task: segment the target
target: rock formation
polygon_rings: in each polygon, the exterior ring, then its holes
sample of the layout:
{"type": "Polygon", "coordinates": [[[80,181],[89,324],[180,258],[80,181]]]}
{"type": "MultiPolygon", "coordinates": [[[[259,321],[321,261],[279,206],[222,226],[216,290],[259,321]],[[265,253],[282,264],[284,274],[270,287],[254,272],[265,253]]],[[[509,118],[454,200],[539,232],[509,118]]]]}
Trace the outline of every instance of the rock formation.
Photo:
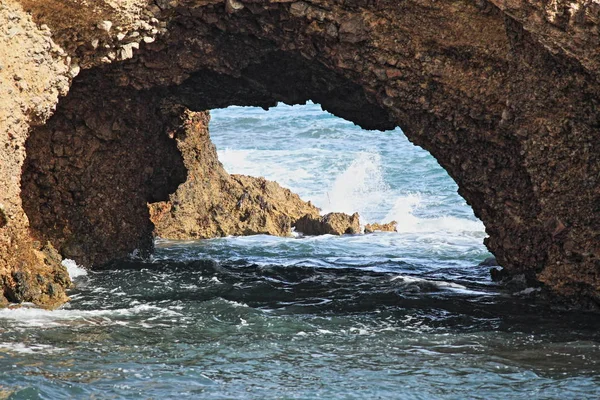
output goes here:
{"type": "Polygon", "coordinates": [[[167,201],[151,204],[151,219],[155,226],[155,232],[159,237],[171,239],[199,239],[233,235],[269,234],[279,236],[290,236],[292,224],[299,218],[305,215],[319,218],[319,210],[309,202],[302,201],[299,196],[273,182],[264,179],[240,175],[229,175],[218,161],[216,149],[210,140],[208,125],[210,115],[206,112],[193,112],[186,110],[181,113],[183,119],[178,130],[173,132],[173,136],[183,157],[184,164],[188,171],[187,179],[167,201]]]}
{"type": "Polygon", "coordinates": [[[322,216],[305,215],[296,221],[294,225],[297,232],[301,232],[305,235],[322,235],[329,234],[334,235],[353,234],[357,234],[361,232],[360,225],[360,219],[358,213],[355,213],[351,216],[343,213],[333,212],[322,216]]]}
{"type": "Polygon", "coordinates": [[[366,224],[364,228],[365,233],[372,233],[377,231],[386,232],[397,232],[397,221],[393,221],[388,223],[382,224],[376,223],[370,224],[366,224]]]}
{"type": "Polygon", "coordinates": [[[24,290],[18,299],[46,303],[45,296],[64,301],[62,270],[50,255],[52,246],[83,264],[97,264],[151,246],[151,230],[146,202],[164,201],[185,178],[187,168],[169,132],[178,131],[184,110],[201,111],[232,105],[274,106],[279,100],[293,105],[311,99],[327,110],[367,129],[390,129],[400,125],[410,140],[428,150],[458,183],[459,191],[485,225],[490,238],[485,242],[508,274],[525,274],[528,280],[542,283],[555,295],[582,305],[600,304],[600,151],[598,147],[600,51],[600,3],[581,0],[536,1],[532,0],[403,0],[158,0],[100,1],[6,0],[0,4],[0,248],[0,267],[5,297],[11,297],[22,276],[41,276],[38,295],[24,290]]]}

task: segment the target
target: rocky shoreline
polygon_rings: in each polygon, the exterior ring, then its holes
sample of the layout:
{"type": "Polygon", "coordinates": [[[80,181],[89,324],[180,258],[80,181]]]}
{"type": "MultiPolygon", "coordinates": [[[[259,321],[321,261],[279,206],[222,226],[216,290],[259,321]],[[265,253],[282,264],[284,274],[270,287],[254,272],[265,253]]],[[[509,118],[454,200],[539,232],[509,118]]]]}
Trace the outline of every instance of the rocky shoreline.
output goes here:
{"type": "Polygon", "coordinates": [[[186,181],[180,185],[167,201],[150,204],[151,218],[155,228],[155,235],[167,239],[200,239],[236,235],[266,234],[280,236],[290,236],[293,222],[305,215],[319,216],[319,210],[308,202],[302,201],[299,196],[273,182],[260,178],[228,174],[218,160],[216,149],[210,139],[208,126],[210,118],[208,111],[195,113],[186,109],[180,130],[174,133],[174,138],[188,172],[186,181]]]}
{"type": "MultiPolygon", "coordinates": [[[[319,209],[309,202],[304,201],[296,194],[274,182],[258,177],[228,174],[218,159],[216,148],[210,139],[209,126],[210,116],[209,112],[193,112],[186,110],[183,115],[179,130],[172,133],[187,169],[187,178],[166,201],[149,204],[150,218],[154,225],[154,235],[164,239],[203,239],[230,236],[243,236],[261,234],[280,236],[291,236],[292,229],[305,235],[321,235],[328,234],[337,235],[362,233],[359,214],[330,213],[321,217],[319,209]]],[[[380,224],[367,225],[369,233],[375,230],[395,231],[395,224],[380,224]]]]}

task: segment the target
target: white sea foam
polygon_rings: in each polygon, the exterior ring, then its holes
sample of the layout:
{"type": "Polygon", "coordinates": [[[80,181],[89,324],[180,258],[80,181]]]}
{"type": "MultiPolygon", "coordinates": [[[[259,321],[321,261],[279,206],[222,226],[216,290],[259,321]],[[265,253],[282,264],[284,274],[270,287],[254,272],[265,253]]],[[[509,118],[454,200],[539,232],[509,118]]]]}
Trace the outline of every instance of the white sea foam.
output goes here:
{"type": "Polygon", "coordinates": [[[87,311],[60,309],[52,311],[31,307],[21,307],[12,309],[0,309],[0,319],[10,320],[14,322],[14,325],[22,327],[40,327],[47,328],[65,325],[78,320],[83,321],[90,321],[95,318],[100,318],[112,312],[113,311],[99,310],[87,311]]]}
{"type": "Polygon", "coordinates": [[[3,342],[5,343],[0,343],[0,353],[3,352],[26,354],[53,353],[63,351],[65,350],[61,348],[48,345],[38,344],[12,343],[3,342]]]}
{"type": "Polygon", "coordinates": [[[366,329],[363,327],[352,327],[348,330],[350,334],[361,335],[367,335],[371,333],[373,333],[368,330],[370,329],[366,329]]]}
{"type": "Polygon", "coordinates": [[[88,274],[86,270],[81,267],[77,265],[75,261],[70,259],[65,259],[62,261],[62,265],[67,268],[67,270],[71,279],[74,279],[81,276],[85,276],[88,274]]]}
{"type": "Polygon", "coordinates": [[[399,233],[418,233],[437,232],[452,233],[475,232],[484,232],[484,227],[481,221],[449,216],[422,218],[413,214],[424,203],[423,196],[419,193],[406,194],[396,198],[390,209],[391,199],[397,196],[384,179],[381,156],[376,152],[360,152],[350,166],[339,175],[326,193],[316,203],[322,207],[322,214],[334,211],[351,214],[355,212],[359,212],[363,224],[369,222],[381,222],[386,223],[392,221],[398,222],[397,229],[399,233]],[[380,215],[382,209],[389,209],[384,218],[377,221],[372,220],[374,215],[380,215]]]}
{"type": "Polygon", "coordinates": [[[227,171],[233,173],[247,173],[251,171],[255,170],[255,163],[248,160],[248,156],[252,150],[225,149],[218,151],[218,156],[219,160],[224,166],[227,171]]]}
{"type": "Polygon", "coordinates": [[[322,209],[323,214],[330,212],[342,212],[350,214],[358,211],[363,219],[372,210],[378,209],[390,195],[390,190],[388,185],[384,181],[381,164],[381,158],[379,154],[375,152],[360,152],[348,168],[341,173],[335,180],[330,188],[322,197],[318,202],[322,209]]]}
{"type": "Polygon", "coordinates": [[[438,289],[447,290],[457,293],[460,293],[474,295],[490,295],[490,293],[481,291],[473,290],[466,287],[460,284],[452,282],[439,280],[431,280],[422,278],[418,278],[413,276],[399,275],[391,278],[391,281],[395,281],[400,280],[401,282],[411,286],[432,285],[438,289]]]}
{"type": "MultiPolygon", "coordinates": [[[[229,173],[238,174],[243,174],[258,177],[264,177],[267,179],[275,181],[283,186],[297,191],[298,186],[298,182],[315,179],[304,167],[299,166],[298,158],[307,158],[307,151],[289,150],[249,150],[225,149],[218,151],[218,157],[224,167],[229,173]]],[[[322,151],[314,149],[313,153],[322,151]]]]}
{"type": "Polygon", "coordinates": [[[529,295],[533,293],[540,292],[541,290],[541,288],[539,288],[529,287],[521,291],[514,293],[514,295],[520,295],[525,296],[529,295]]]}
{"type": "Polygon", "coordinates": [[[453,233],[470,232],[478,232],[483,233],[486,229],[481,221],[451,216],[447,216],[428,218],[419,218],[412,213],[422,204],[422,197],[419,193],[398,197],[393,207],[387,214],[382,222],[392,221],[393,220],[397,221],[397,231],[401,233],[449,232],[453,233]]]}
{"type": "Polygon", "coordinates": [[[391,281],[401,280],[402,282],[409,283],[424,283],[431,284],[439,288],[457,289],[462,290],[468,290],[465,286],[451,282],[443,281],[429,280],[421,278],[412,277],[412,276],[399,275],[392,278],[391,277],[391,281]]]}
{"type": "Polygon", "coordinates": [[[145,313],[151,316],[148,320],[160,317],[176,317],[182,315],[174,311],[164,308],[146,304],[142,304],[127,308],[107,310],[74,310],[66,308],[54,310],[48,310],[37,308],[35,306],[26,304],[16,308],[8,308],[0,309],[0,319],[10,320],[12,325],[16,327],[27,328],[50,328],[59,326],[84,325],[110,325],[117,324],[122,325],[128,322],[121,319],[124,317],[145,313]]]}
{"type": "Polygon", "coordinates": [[[249,308],[249,306],[247,304],[239,302],[224,299],[220,299],[224,302],[236,308],[249,308]]]}

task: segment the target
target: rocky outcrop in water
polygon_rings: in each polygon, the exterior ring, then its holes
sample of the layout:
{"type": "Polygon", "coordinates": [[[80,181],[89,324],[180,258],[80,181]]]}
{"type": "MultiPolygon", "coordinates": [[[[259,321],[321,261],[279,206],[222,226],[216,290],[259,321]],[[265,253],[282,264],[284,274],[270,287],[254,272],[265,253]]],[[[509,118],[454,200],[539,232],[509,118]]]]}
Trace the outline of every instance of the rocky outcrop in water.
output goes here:
{"type": "Polygon", "coordinates": [[[216,150],[210,139],[208,125],[210,115],[206,112],[192,112],[186,109],[182,114],[181,128],[172,134],[181,153],[187,170],[187,180],[170,196],[168,201],[151,204],[151,218],[155,226],[155,232],[157,236],[170,239],[199,239],[226,236],[265,234],[280,236],[290,236],[293,222],[302,216],[307,215],[319,217],[319,210],[309,202],[303,201],[295,194],[276,183],[262,178],[228,174],[218,160],[216,150]]]}
{"type": "MultiPolygon", "coordinates": [[[[600,4],[587,1],[501,1],[359,0],[253,1],[249,0],[95,1],[6,0],[0,4],[0,205],[0,274],[3,278],[5,298],[16,292],[15,274],[26,273],[56,284],[52,289],[39,282],[39,292],[61,302],[67,282],[57,277],[65,270],[39,249],[52,247],[84,264],[98,264],[140,248],[150,250],[152,229],[146,203],[166,201],[185,178],[187,168],[169,133],[180,129],[179,105],[196,112],[231,105],[274,106],[279,100],[293,105],[311,99],[329,111],[369,129],[390,129],[400,125],[410,140],[428,150],[458,183],[459,191],[485,224],[490,238],[485,242],[509,275],[524,274],[528,280],[544,284],[554,295],[589,307],[600,302],[600,151],[597,144],[600,60],[600,4]]],[[[46,302],[25,290],[19,300],[46,302]]]]}
{"type": "Polygon", "coordinates": [[[361,232],[360,227],[360,221],[359,214],[355,213],[351,216],[343,213],[333,212],[323,216],[305,215],[299,219],[293,224],[297,232],[301,232],[305,235],[324,235],[328,234],[332,235],[357,234],[361,232]]]}
{"type": "Polygon", "coordinates": [[[397,222],[395,221],[391,221],[391,222],[383,224],[375,223],[370,224],[366,224],[364,228],[365,233],[384,232],[397,232],[397,222]]]}

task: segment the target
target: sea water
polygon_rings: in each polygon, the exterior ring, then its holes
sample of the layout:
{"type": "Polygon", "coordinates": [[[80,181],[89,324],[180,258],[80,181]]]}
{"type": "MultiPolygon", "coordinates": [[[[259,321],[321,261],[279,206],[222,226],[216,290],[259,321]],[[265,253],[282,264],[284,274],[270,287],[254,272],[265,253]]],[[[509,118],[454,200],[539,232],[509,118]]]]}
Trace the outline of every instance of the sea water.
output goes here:
{"type": "Polygon", "coordinates": [[[398,232],[361,235],[277,238],[262,235],[195,241],[159,241],[153,258],[122,260],[97,273],[85,271],[70,260],[63,261],[76,283],[71,302],[53,312],[29,306],[0,310],[0,398],[22,399],[103,398],[151,399],[187,398],[208,399],[597,399],[600,394],[600,323],[594,314],[555,311],[529,296],[533,289],[510,293],[491,282],[488,268],[477,264],[490,255],[483,245],[484,227],[458,193],[456,185],[428,153],[410,144],[401,131],[369,132],[322,111],[317,104],[301,106],[279,106],[270,110],[234,107],[212,112],[211,135],[228,172],[262,176],[280,183],[326,211],[359,212],[362,223],[398,221],[398,232]]]}

